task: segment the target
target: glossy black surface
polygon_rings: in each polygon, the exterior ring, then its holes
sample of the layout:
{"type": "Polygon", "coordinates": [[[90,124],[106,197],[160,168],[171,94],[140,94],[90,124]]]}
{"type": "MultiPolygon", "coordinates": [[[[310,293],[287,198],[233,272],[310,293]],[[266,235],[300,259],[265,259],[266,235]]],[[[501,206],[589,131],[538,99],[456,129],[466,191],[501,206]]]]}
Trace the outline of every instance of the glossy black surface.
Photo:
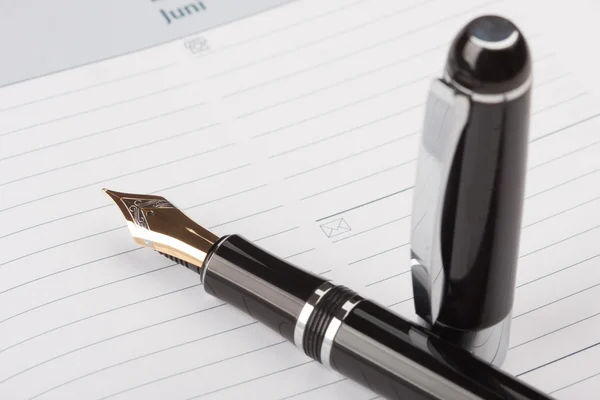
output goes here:
{"type": "Polygon", "coordinates": [[[506,103],[496,104],[473,103],[468,123],[460,141],[453,163],[447,188],[442,219],[442,256],[446,278],[443,303],[437,321],[454,328],[467,330],[487,328],[503,320],[512,309],[518,256],[526,173],[530,101],[530,90],[517,99],[506,103]]]}
{"type": "Polygon", "coordinates": [[[278,332],[287,339],[293,342],[295,324],[302,308],[311,295],[325,280],[320,277],[294,266],[267,252],[237,235],[232,235],[216,245],[205,262],[206,273],[204,279],[204,285],[206,292],[234,306],[278,332]]]}
{"type": "Polygon", "coordinates": [[[551,398],[520,381],[481,361],[465,351],[439,339],[422,327],[407,321],[382,307],[364,299],[351,312],[346,318],[335,339],[331,355],[331,365],[340,372],[388,399],[487,399],[542,400],[551,398]]]}
{"type": "Polygon", "coordinates": [[[470,22],[458,33],[451,47],[447,61],[446,70],[451,79],[456,81],[465,87],[478,93],[491,94],[501,93],[512,90],[522,85],[529,77],[531,73],[531,58],[526,41],[521,33],[513,23],[498,16],[483,16],[470,22]]]}

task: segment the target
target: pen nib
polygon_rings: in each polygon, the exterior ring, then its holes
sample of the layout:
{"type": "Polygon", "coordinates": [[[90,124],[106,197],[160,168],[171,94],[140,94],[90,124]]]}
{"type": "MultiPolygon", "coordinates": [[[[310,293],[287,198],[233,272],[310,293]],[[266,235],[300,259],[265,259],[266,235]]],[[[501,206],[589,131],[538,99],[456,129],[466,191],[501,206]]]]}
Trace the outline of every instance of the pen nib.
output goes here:
{"type": "Polygon", "coordinates": [[[134,239],[139,245],[150,248],[159,252],[171,259],[191,269],[199,271],[212,245],[218,240],[217,236],[196,223],[162,196],[125,193],[102,189],[116,204],[125,218],[130,232],[134,239]]]}

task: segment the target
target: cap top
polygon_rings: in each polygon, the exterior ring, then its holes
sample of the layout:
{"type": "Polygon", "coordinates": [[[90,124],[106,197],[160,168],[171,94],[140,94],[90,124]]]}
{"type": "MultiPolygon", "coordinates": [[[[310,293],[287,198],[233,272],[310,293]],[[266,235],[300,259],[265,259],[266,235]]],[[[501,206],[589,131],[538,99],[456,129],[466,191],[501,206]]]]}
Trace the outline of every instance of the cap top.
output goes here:
{"type": "Polygon", "coordinates": [[[518,32],[517,28],[509,21],[501,17],[495,16],[487,16],[474,20],[470,27],[470,32],[473,37],[482,41],[492,43],[504,41],[518,32]]]}
{"type": "Polygon", "coordinates": [[[477,18],[470,22],[459,32],[450,49],[446,67],[446,72],[449,78],[464,87],[476,93],[489,94],[499,94],[511,91],[519,87],[527,81],[531,73],[531,61],[528,46],[523,36],[517,27],[510,21],[500,16],[491,15],[477,18]]]}

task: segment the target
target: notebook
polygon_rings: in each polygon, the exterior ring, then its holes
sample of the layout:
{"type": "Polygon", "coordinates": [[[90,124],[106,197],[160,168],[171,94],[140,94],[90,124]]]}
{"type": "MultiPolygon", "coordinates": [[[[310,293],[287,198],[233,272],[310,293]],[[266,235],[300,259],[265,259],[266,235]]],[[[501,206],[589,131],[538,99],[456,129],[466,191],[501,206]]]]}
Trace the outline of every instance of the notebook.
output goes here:
{"type": "Polygon", "coordinates": [[[534,6],[520,7],[518,1],[369,0],[299,0],[167,43],[3,87],[0,96],[0,398],[5,399],[375,399],[377,395],[318,364],[255,320],[204,293],[196,274],[133,242],[118,211],[100,188],[162,195],[219,235],[237,233],[297,265],[351,287],[408,318],[415,318],[409,269],[409,226],[416,156],[429,82],[441,74],[448,45],[456,31],[473,17],[495,12],[513,19],[527,34],[535,64],[527,185],[510,350],[503,369],[559,399],[594,398],[600,387],[600,250],[600,117],[591,95],[553,47],[551,37],[534,15],[534,6]]]}

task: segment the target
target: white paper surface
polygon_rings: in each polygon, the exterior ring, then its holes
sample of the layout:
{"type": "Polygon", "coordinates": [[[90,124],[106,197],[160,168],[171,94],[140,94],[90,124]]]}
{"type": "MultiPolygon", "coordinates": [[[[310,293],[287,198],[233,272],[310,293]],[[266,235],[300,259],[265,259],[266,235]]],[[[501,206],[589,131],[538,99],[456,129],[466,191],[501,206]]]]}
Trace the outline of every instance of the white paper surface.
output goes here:
{"type": "Polygon", "coordinates": [[[515,1],[398,1],[303,0],[202,34],[209,50],[193,54],[181,41],[0,89],[0,399],[228,399],[232,398],[371,399],[376,395],[311,361],[290,344],[249,317],[205,294],[195,274],[133,243],[122,218],[101,187],[130,192],[161,194],[218,234],[239,233],[292,262],[344,284],[410,318],[414,317],[409,269],[409,221],[418,141],[429,82],[441,74],[449,41],[468,20],[485,13],[499,13],[516,21],[528,36],[534,59],[534,89],[523,234],[509,355],[502,368],[560,399],[593,398],[600,387],[600,267],[598,244],[600,237],[600,139],[597,107],[571,68],[566,67],[534,15],[540,11],[515,1]]]}

